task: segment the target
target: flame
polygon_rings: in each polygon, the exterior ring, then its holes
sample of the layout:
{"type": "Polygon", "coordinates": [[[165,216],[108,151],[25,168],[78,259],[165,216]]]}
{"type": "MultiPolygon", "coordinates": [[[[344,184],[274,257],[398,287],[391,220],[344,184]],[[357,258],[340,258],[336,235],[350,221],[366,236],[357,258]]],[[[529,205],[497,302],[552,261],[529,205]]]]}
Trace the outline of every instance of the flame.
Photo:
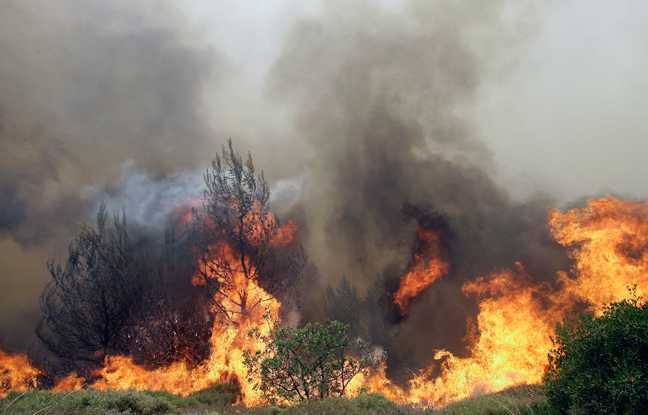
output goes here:
{"type": "MultiPolygon", "coordinates": [[[[253,387],[253,383],[247,382],[247,369],[243,364],[243,350],[248,349],[254,350],[263,346],[246,335],[253,328],[259,328],[263,335],[269,334],[270,328],[261,314],[268,311],[270,318],[277,318],[280,305],[275,299],[267,305],[265,311],[259,309],[241,319],[239,325],[216,323],[210,339],[211,353],[210,358],[200,366],[192,367],[182,361],[173,363],[166,367],[151,369],[136,364],[129,356],[113,356],[107,357],[103,367],[92,374],[99,378],[91,386],[102,391],[108,389],[162,390],[178,395],[185,396],[218,383],[231,382],[240,382],[243,399],[245,406],[257,405],[264,402],[263,396],[253,387]]],[[[262,289],[251,283],[249,288],[260,296],[266,296],[262,289]]]]}
{"type": "MultiPolygon", "coordinates": [[[[218,279],[220,288],[214,299],[215,307],[222,312],[215,321],[209,342],[211,351],[209,359],[195,368],[183,361],[176,362],[166,367],[151,369],[138,365],[128,356],[113,356],[107,357],[103,367],[92,374],[99,379],[94,382],[93,387],[99,389],[163,390],[184,396],[206,388],[214,384],[226,382],[236,382],[240,384],[244,405],[249,406],[262,404],[265,400],[260,391],[254,387],[258,380],[247,381],[248,377],[247,369],[243,363],[243,353],[245,349],[256,350],[264,346],[247,335],[253,329],[258,329],[262,335],[269,335],[271,327],[268,321],[278,320],[281,303],[261,288],[251,276],[257,276],[259,271],[249,259],[241,257],[231,245],[220,241],[209,248],[210,258],[217,257],[220,267],[228,270],[228,279],[213,272],[205,273],[196,273],[192,278],[192,282],[197,285],[206,285],[209,279],[218,279]]],[[[272,244],[289,244],[296,240],[297,225],[293,222],[289,222],[286,228],[280,227],[272,244]]],[[[209,264],[203,263],[204,269],[210,269],[209,264]]],[[[210,261],[204,257],[203,262],[210,261]]]]}
{"type": "MultiPolygon", "coordinates": [[[[541,382],[547,363],[547,356],[555,324],[578,302],[587,302],[599,313],[604,304],[628,297],[628,287],[636,286],[636,295],[645,296],[648,285],[648,204],[644,202],[628,202],[609,197],[601,200],[589,200],[585,209],[574,209],[564,214],[555,208],[549,211],[550,230],[557,242],[570,249],[569,254],[575,261],[570,275],[566,272],[559,272],[556,279],[558,288],[553,289],[546,283],[534,283],[521,264],[516,264],[517,271],[505,270],[465,283],[461,290],[467,295],[474,295],[478,301],[479,311],[473,332],[467,337],[470,342],[468,358],[458,357],[445,350],[433,350],[435,362],[411,379],[406,388],[397,387],[387,378],[383,367],[366,376],[356,378],[348,391],[355,393],[363,388],[384,394],[396,402],[440,406],[479,394],[499,391],[511,386],[541,382]]],[[[422,287],[429,286],[423,277],[422,287]]]]}
{"type": "MultiPolygon", "coordinates": [[[[590,200],[585,208],[563,213],[556,209],[550,210],[548,219],[551,235],[568,250],[575,263],[571,270],[559,272],[553,285],[535,282],[519,262],[514,269],[494,272],[465,283],[462,288],[464,294],[475,299],[479,310],[467,337],[469,344],[465,358],[443,350],[429,350],[435,361],[412,378],[406,386],[396,385],[386,376],[386,363],[368,373],[356,376],[347,388],[347,395],[357,395],[363,390],[383,393],[391,400],[401,403],[415,403],[435,407],[483,393],[494,392],[516,385],[541,382],[555,325],[574,304],[590,303],[595,311],[605,304],[627,297],[627,288],[636,285],[636,294],[644,296],[648,290],[648,204],[644,202],[628,202],[609,197],[599,200],[590,200]]],[[[280,304],[253,280],[237,274],[231,285],[226,286],[214,301],[231,312],[231,318],[220,318],[215,321],[210,340],[211,356],[197,367],[181,361],[162,368],[151,369],[136,365],[130,357],[112,356],[106,359],[104,367],[94,373],[94,388],[164,390],[185,396],[219,382],[240,382],[245,406],[264,403],[264,398],[254,386],[258,379],[249,381],[242,357],[243,350],[264,347],[246,334],[256,327],[266,336],[272,328],[262,316],[267,312],[271,321],[278,319],[280,304]]],[[[409,271],[403,278],[393,300],[407,314],[409,303],[423,291],[450,271],[441,233],[424,229],[419,222],[416,229],[420,240],[409,271]]],[[[10,355],[0,350],[1,394],[10,389],[27,389],[35,387],[40,371],[32,366],[25,355],[10,355]]],[[[210,248],[233,270],[253,264],[241,260],[227,244],[219,243],[210,248]]],[[[288,222],[278,233],[272,244],[290,245],[296,239],[296,223],[288,222]]],[[[72,374],[57,383],[55,390],[67,390],[81,387],[86,380],[72,374]]],[[[194,277],[195,283],[206,283],[204,277],[194,277]]]]}
{"type": "MultiPolygon", "coordinates": [[[[267,336],[271,329],[270,321],[278,320],[281,304],[256,283],[254,276],[260,272],[248,258],[241,259],[234,248],[225,242],[218,242],[209,247],[209,256],[202,259],[203,269],[210,270],[208,261],[216,259],[221,267],[229,272],[227,281],[213,271],[206,273],[197,273],[191,278],[195,285],[207,285],[209,279],[218,279],[220,289],[213,299],[213,304],[221,313],[217,314],[209,342],[211,352],[208,360],[197,366],[188,363],[191,359],[175,362],[165,367],[149,368],[136,364],[130,356],[107,356],[102,367],[91,374],[94,379],[92,387],[100,390],[113,389],[162,390],[178,395],[185,396],[219,383],[236,382],[240,384],[243,404],[249,406],[264,403],[265,399],[254,385],[259,379],[248,381],[247,369],[243,363],[243,350],[257,350],[263,346],[247,334],[253,329],[258,329],[262,335],[267,336]]],[[[297,240],[297,224],[290,220],[286,225],[278,228],[275,237],[271,240],[272,245],[289,245],[297,240]]],[[[84,379],[72,374],[57,383],[55,390],[67,390],[79,387],[84,383],[84,379]]],[[[184,209],[181,216],[188,217],[190,210],[184,209]]],[[[261,228],[254,228],[256,232],[263,232],[261,228]]]]}
{"type": "Polygon", "coordinates": [[[627,288],[637,285],[637,294],[645,297],[648,289],[648,216],[648,204],[644,202],[628,202],[609,197],[599,200],[589,200],[586,209],[573,209],[564,214],[553,208],[548,215],[552,234],[558,243],[570,248],[569,254],[576,262],[572,271],[578,278],[569,278],[566,273],[559,276],[565,285],[566,294],[575,296],[578,300],[588,302],[600,313],[603,303],[619,301],[628,296],[627,288]]]}
{"type": "Polygon", "coordinates": [[[26,354],[20,353],[10,354],[0,349],[0,397],[4,397],[9,390],[26,391],[36,387],[38,376],[42,374],[40,370],[31,365],[29,358],[26,354]]]}
{"type": "Polygon", "coordinates": [[[397,387],[385,377],[384,367],[366,377],[360,378],[352,385],[355,392],[363,387],[373,392],[380,392],[396,402],[441,406],[478,394],[498,391],[508,387],[528,383],[540,383],[547,363],[547,353],[551,345],[549,336],[555,323],[550,312],[543,307],[540,299],[547,287],[533,286],[520,263],[516,272],[506,270],[480,278],[463,286],[464,293],[477,296],[480,301],[475,333],[470,335],[473,344],[469,347],[470,357],[460,358],[445,350],[432,351],[435,362],[409,381],[407,390],[397,387]],[[440,376],[433,375],[440,368],[440,376]]]}
{"type": "Polygon", "coordinates": [[[401,282],[399,288],[394,295],[394,302],[399,308],[404,316],[409,313],[409,304],[411,300],[417,297],[420,293],[449,272],[449,264],[446,260],[441,258],[442,244],[442,232],[438,230],[423,229],[419,221],[416,225],[416,230],[419,245],[413,259],[413,265],[408,273],[401,278],[401,282]]]}
{"type": "Polygon", "coordinates": [[[421,402],[430,401],[437,405],[442,405],[470,397],[476,394],[494,392],[516,385],[541,382],[547,362],[547,352],[551,346],[550,335],[555,324],[552,313],[542,306],[540,299],[548,289],[541,285],[530,285],[530,278],[519,263],[517,272],[506,270],[480,278],[463,286],[463,291],[467,294],[474,294],[480,299],[476,330],[479,334],[473,334],[473,343],[470,347],[470,357],[459,358],[446,351],[438,351],[434,359],[442,362],[442,375],[430,382],[426,380],[427,373],[418,376],[410,383],[411,395],[414,401],[421,402]]]}

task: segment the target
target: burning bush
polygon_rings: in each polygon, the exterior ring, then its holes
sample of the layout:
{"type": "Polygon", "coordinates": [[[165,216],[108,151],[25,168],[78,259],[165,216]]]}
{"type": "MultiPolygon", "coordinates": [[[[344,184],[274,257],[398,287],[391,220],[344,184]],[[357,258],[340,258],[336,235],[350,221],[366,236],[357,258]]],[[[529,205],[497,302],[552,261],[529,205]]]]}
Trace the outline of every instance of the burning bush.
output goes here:
{"type": "Polygon", "coordinates": [[[605,307],[601,318],[589,313],[564,319],[562,324],[557,325],[556,334],[549,358],[549,365],[545,378],[547,387],[546,393],[550,403],[559,413],[580,414],[631,414],[646,413],[648,409],[648,303],[641,304],[638,297],[612,303],[605,307]]]}
{"type": "Polygon", "coordinates": [[[245,362],[250,374],[260,376],[260,387],[271,400],[287,401],[291,402],[312,400],[332,396],[342,396],[352,378],[369,366],[369,357],[355,358],[347,355],[354,345],[366,349],[368,344],[359,339],[355,342],[350,341],[347,335],[349,326],[336,321],[329,321],[323,326],[317,323],[307,325],[302,329],[287,327],[278,328],[278,321],[270,336],[261,336],[258,331],[252,331],[253,335],[266,344],[265,349],[253,352],[245,350],[245,362]]]}

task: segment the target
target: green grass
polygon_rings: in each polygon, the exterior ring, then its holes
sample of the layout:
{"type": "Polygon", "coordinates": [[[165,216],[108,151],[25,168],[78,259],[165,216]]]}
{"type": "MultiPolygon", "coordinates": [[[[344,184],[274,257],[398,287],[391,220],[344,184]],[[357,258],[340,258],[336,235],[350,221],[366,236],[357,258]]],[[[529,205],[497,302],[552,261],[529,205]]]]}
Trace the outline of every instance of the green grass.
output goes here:
{"type": "Polygon", "coordinates": [[[268,406],[256,408],[245,408],[234,404],[240,395],[239,387],[228,384],[214,386],[186,397],[180,397],[164,392],[142,391],[98,391],[91,389],[61,393],[39,390],[27,392],[12,392],[0,400],[0,415],[18,414],[49,415],[69,414],[74,415],[257,415],[325,415],[331,414],[352,415],[525,415],[549,415],[543,386],[522,386],[452,404],[442,409],[435,410],[398,405],[379,394],[371,394],[350,398],[330,398],[304,403],[289,407],[268,406]]]}
{"type": "Polygon", "coordinates": [[[154,415],[187,413],[193,411],[207,410],[209,408],[230,405],[237,401],[240,392],[237,385],[217,385],[185,397],[181,397],[164,392],[144,391],[99,391],[91,389],[59,393],[43,390],[34,390],[27,392],[11,392],[4,398],[0,400],[0,415],[19,414],[53,415],[66,414],[93,415],[154,415]]]}
{"type": "Polygon", "coordinates": [[[506,389],[497,393],[489,394],[458,402],[449,405],[442,409],[432,412],[437,415],[546,415],[550,414],[543,386],[537,385],[525,385],[506,389]]]}

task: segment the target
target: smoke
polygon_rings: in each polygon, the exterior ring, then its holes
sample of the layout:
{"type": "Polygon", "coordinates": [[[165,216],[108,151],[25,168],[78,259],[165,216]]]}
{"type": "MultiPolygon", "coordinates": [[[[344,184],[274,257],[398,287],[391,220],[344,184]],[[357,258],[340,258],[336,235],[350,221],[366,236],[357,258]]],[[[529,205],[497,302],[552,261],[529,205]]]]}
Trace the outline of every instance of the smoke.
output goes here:
{"type": "MultiPolygon", "coordinates": [[[[20,312],[34,320],[37,298],[48,278],[44,262],[52,255],[63,256],[79,221],[91,218],[102,201],[112,210],[122,210],[142,232],[161,232],[175,208],[201,197],[202,171],[229,135],[241,153],[251,151],[258,169],[263,168],[272,186],[272,204],[281,219],[296,218],[311,262],[303,288],[305,320],[318,317],[323,288],[345,276],[362,291],[377,277],[383,280],[387,295],[395,291],[415,248],[415,218],[405,207],[415,207],[421,214],[444,219],[451,272],[411,303],[409,318],[398,321],[400,356],[390,356],[390,362],[414,368],[427,366],[435,347],[462,353],[467,319],[476,308],[460,291],[464,282],[520,261],[533,279],[547,280],[570,265],[564,249],[552,240],[546,228],[547,208],[557,201],[540,192],[525,200],[515,199],[502,184],[494,154],[482,139],[469,110],[486,86],[510,76],[542,23],[545,10],[531,1],[524,5],[507,1],[410,1],[388,7],[372,1],[324,1],[320,10],[281,24],[285,31],[278,49],[262,56],[273,63],[247,70],[262,80],[249,83],[234,62],[208,42],[208,34],[196,28],[181,11],[164,1],[52,0],[37,8],[24,1],[7,0],[0,21],[0,99],[0,233],[4,253],[21,252],[1,261],[3,320],[16,319],[20,312]],[[24,261],[43,264],[40,272],[19,263],[24,261]]],[[[30,337],[28,323],[17,333],[15,324],[2,323],[0,336],[9,346],[24,347],[30,337]]]]}
{"type": "MultiPolygon", "coordinates": [[[[93,217],[99,202],[107,196],[98,187],[142,194],[142,189],[125,184],[131,179],[123,177],[121,166],[129,159],[151,175],[151,183],[166,183],[180,171],[191,170],[208,163],[215,149],[211,142],[214,132],[204,120],[200,108],[201,96],[207,80],[216,87],[230,77],[231,69],[226,60],[193,33],[181,13],[160,2],[56,0],[42,4],[10,0],[4,2],[0,25],[0,153],[0,235],[3,239],[3,253],[20,250],[22,255],[6,255],[0,267],[3,283],[1,312],[34,314],[39,294],[47,280],[46,261],[51,255],[63,256],[79,221],[93,217]],[[32,275],[33,267],[25,265],[24,260],[41,264],[37,276],[32,275]]],[[[8,345],[23,344],[33,326],[23,332],[1,331],[0,336],[8,345]]],[[[133,196],[115,196],[113,192],[108,198],[126,206],[133,196]]],[[[136,220],[149,220],[136,213],[136,220]]]]}
{"type": "MultiPolygon", "coordinates": [[[[531,275],[540,280],[552,278],[556,271],[570,266],[563,248],[552,240],[546,229],[546,209],[556,201],[541,194],[526,202],[516,201],[497,183],[489,150],[479,140],[470,122],[457,115],[457,109],[470,103],[484,78],[500,75],[504,69],[498,61],[510,58],[510,47],[520,47],[535,22],[522,25],[526,11],[517,10],[516,28],[511,28],[506,18],[507,2],[486,2],[476,6],[455,2],[451,7],[434,2],[410,2],[404,14],[393,15],[368,2],[328,3],[321,17],[301,20],[286,37],[281,54],[268,73],[269,95],[294,108],[298,135],[308,142],[314,155],[310,164],[313,181],[301,205],[308,227],[307,252],[330,283],[335,284],[343,275],[363,290],[379,275],[393,294],[411,259],[415,243],[414,216],[406,213],[406,206],[443,218],[449,229],[450,274],[412,302],[410,317],[399,323],[398,356],[390,356],[390,364],[419,368],[429,365],[433,348],[463,352],[467,318],[475,309],[461,292],[462,283],[495,270],[515,266],[516,260],[523,263],[531,275]],[[487,54],[483,49],[483,36],[488,38],[487,54]]],[[[316,305],[321,292],[309,290],[307,304],[316,305]]]]}

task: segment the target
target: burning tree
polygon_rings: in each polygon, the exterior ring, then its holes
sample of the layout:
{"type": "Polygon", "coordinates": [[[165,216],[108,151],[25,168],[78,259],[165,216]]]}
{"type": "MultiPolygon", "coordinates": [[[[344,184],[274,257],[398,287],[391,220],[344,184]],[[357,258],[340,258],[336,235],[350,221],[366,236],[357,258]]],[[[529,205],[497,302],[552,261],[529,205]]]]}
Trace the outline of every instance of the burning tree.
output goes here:
{"type": "Polygon", "coordinates": [[[227,148],[223,147],[221,156],[217,155],[212,162],[212,169],[207,171],[204,176],[207,187],[204,193],[202,211],[194,210],[197,235],[194,246],[198,259],[194,283],[211,289],[214,306],[228,322],[237,325],[265,303],[281,295],[285,297],[295,286],[296,281],[300,278],[306,259],[302,246],[295,242],[296,226],[280,226],[268,206],[270,194],[268,184],[263,175],[255,176],[255,169],[249,152],[245,164],[239,153],[234,151],[230,138],[227,148]]]}
{"type": "Polygon", "coordinates": [[[129,327],[142,295],[142,270],[139,264],[139,249],[129,236],[125,215],[114,214],[111,227],[107,222],[106,207],[102,204],[97,215],[96,227],[82,222],[74,243],[70,243],[68,260],[64,266],[52,259],[47,264],[53,280],[46,287],[39,298],[43,316],[36,329],[36,334],[45,347],[60,358],[93,365],[102,363],[107,355],[129,352],[129,327]]]}

